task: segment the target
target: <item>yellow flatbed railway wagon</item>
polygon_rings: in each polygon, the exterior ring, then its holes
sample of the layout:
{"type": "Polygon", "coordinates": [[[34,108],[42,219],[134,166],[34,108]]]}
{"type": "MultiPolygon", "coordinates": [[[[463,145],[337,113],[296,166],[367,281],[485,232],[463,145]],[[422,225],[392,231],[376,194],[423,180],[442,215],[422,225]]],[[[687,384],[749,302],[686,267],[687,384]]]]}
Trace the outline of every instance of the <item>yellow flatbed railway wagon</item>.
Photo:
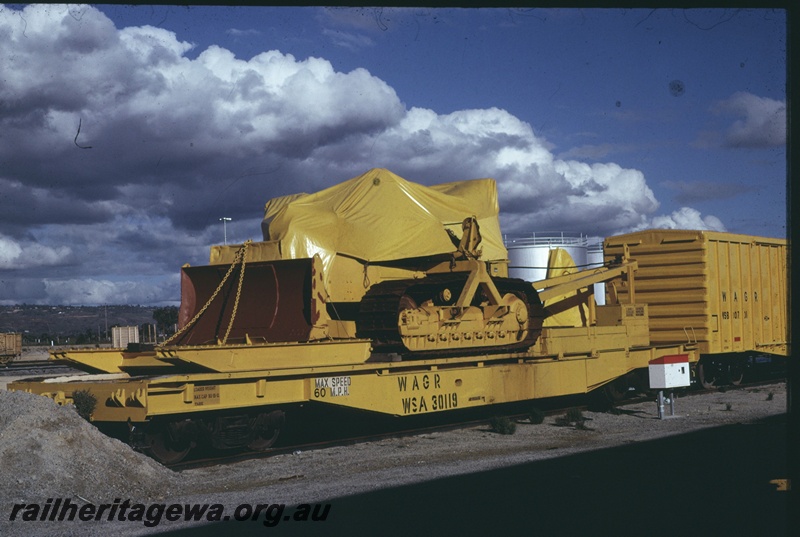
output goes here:
{"type": "MultiPolygon", "coordinates": [[[[131,443],[166,463],[179,462],[196,443],[207,442],[218,448],[266,449],[273,445],[289,407],[303,404],[332,405],[396,416],[407,416],[588,392],[610,385],[660,357],[680,355],[693,364],[699,357],[694,343],[652,344],[647,306],[632,296],[597,307],[593,294],[594,284],[616,280],[633,287],[637,263],[624,257],[599,269],[564,271],[534,284],[507,277],[508,259],[500,233],[495,183],[487,179],[427,187],[410,183],[386,170],[378,169],[316,194],[291,196],[270,201],[265,208],[264,242],[212,247],[209,266],[183,267],[179,331],[160,347],[129,345],[127,349],[71,350],[53,354],[51,358],[69,361],[91,375],[15,382],[9,388],[45,395],[63,404],[94,400],[88,411],[92,422],[128,425],[131,443]]],[[[566,258],[554,251],[553,265],[563,267],[566,258]]]]}
{"type": "Polygon", "coordinates": [[[788,356],[787,261],[785,240],[709,231],[649,230],[606,238],[604,245],[605,263],[625,255],[638,263],[635,286],[631,288],[619,278],[607,285],[607,292],[623,302],[631,299],[634,292],[636,301],[648,304],[650,319],[650,339],[653,344],[695,343],[702,357],[698,369],[700,380],[706,387],[722,381],[741,382],[746,366],[763,355],[788,356]]]}
{"type": "Polygon", "coordinates": [[[9,388],[47,395],[62,404],[74,401],[76,392],[89,391],[97,401],[90,418],[97,423],[128,423],[143,434],[132,441],[166,464],[181,460],[202,434],[221,439],[213,443],[217,448],[246,446],[255,449],[271,447],[282,424],[283,409],[295,404],[313,402],[403,416],[581,393],[594,390],[663,356],[684,354],[691,363],[697,360],[696,350],[687,345],[648,346],[645,312],[635,306],[630,317],[623,312],[619,325],[544,329],[536,344],[524,352],[380,362],[370,355],[370,341],[296,343],[289,345],[264,344],[166,348],[142,353],[103,351],[76,351],[75,359],[88,362],[86,355],[116,360],[121,370],[135,371],[141,367],[154,371],[153,363],[162,362],[163,375],[137,375],[124,372],[16,382],[9,388]],[[241,444],[225,445],[226,431],[242,427],[247,430],[241,444]],[[221,371],[178,373],[185,365],[207,370],[210,364],[221,371]],[[258,361],[262,370],[252,370],[254,361],[258,361]]]}

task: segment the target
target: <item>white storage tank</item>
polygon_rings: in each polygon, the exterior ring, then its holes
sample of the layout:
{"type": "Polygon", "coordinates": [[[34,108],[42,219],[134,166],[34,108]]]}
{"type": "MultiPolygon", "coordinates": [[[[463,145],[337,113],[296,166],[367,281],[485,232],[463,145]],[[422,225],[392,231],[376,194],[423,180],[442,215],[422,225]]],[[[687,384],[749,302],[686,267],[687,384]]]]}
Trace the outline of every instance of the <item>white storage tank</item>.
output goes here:
{"type": "MultiPolygon", "coordinates": [[[[547,274],[549,251],[558,248],[566,250],[575,262],[576,267],[581,270],[587,265],[587,258],[588,236],[579,233],[563,232],[542,232],[520,235],[507,235],[503,238],[508,251],[509,265],[509,276],[532,282],[545,279],[547,274]]],[[[600,260],[602,265],[602,254],[600,260]]]]}
{"type": "MultiPolygon", "coordinates": [[[[603,250],[603,239],[591,239],[587,248],[587,268],[595,268],[602,267],[604,263],[603,250]]],[[[597,305],[605,305],[605,283],[594,284],[594,290],[595,300],[597,305]]]]}

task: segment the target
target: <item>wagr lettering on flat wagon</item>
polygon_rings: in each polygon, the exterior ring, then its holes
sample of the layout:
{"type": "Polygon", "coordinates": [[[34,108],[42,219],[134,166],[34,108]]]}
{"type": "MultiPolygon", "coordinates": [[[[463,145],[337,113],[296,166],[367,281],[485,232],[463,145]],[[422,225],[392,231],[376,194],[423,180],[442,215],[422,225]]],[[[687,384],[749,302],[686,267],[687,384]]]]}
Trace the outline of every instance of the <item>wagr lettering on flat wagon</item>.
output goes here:
{"type": "Polygon", "coordinates": [[[409,384],[409,376],[401,376],[397,377],[398,383],[398,388],[400,392],[425,390],[432,389],[441,389],[441,380],[440,375],[438,373],[431,375],[426,374],[420,375],[413,375],[409,384]]]}
{"type": "MultiPolygon", "coordinates": [[[[453,409],[458,406],[457,392],[448,393],[420,394],[419,396],[401,397],[402,414],[412,414],[453,409]]],[[[399,392],[403,393],[420,391],[424,392],[442,389],[442,381],[440,373],[397,376],[398,388],[399,392]]]]}

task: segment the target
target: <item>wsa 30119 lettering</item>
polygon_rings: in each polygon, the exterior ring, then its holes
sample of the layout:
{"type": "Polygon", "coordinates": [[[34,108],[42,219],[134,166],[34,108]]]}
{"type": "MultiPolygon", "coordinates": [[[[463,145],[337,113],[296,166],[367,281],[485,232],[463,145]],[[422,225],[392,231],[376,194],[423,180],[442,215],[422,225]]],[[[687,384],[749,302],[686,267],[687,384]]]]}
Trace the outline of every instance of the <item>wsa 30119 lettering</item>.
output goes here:
{"type": "Polygon", "coordinates": [[[457,392],[450,393],[426,395],[403,398],[401,400],[403,414],[411,414],[447,410],[457,408],[458,404],[457,392]]]}

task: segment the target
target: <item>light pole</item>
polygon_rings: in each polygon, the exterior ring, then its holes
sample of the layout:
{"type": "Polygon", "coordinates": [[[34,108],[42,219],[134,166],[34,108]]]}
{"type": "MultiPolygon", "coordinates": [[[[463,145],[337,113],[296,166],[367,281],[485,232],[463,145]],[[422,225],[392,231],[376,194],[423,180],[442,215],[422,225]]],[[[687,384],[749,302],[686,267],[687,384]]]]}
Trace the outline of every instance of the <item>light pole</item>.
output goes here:
{"type": "Polygon", "coordinates": [[[218,219],[223,222],[224,238],[224,244],[227,245],[227,235],[226,226],[227,222],[231,221],[231,217],[221,217],[223,218],[218,219]]]}

